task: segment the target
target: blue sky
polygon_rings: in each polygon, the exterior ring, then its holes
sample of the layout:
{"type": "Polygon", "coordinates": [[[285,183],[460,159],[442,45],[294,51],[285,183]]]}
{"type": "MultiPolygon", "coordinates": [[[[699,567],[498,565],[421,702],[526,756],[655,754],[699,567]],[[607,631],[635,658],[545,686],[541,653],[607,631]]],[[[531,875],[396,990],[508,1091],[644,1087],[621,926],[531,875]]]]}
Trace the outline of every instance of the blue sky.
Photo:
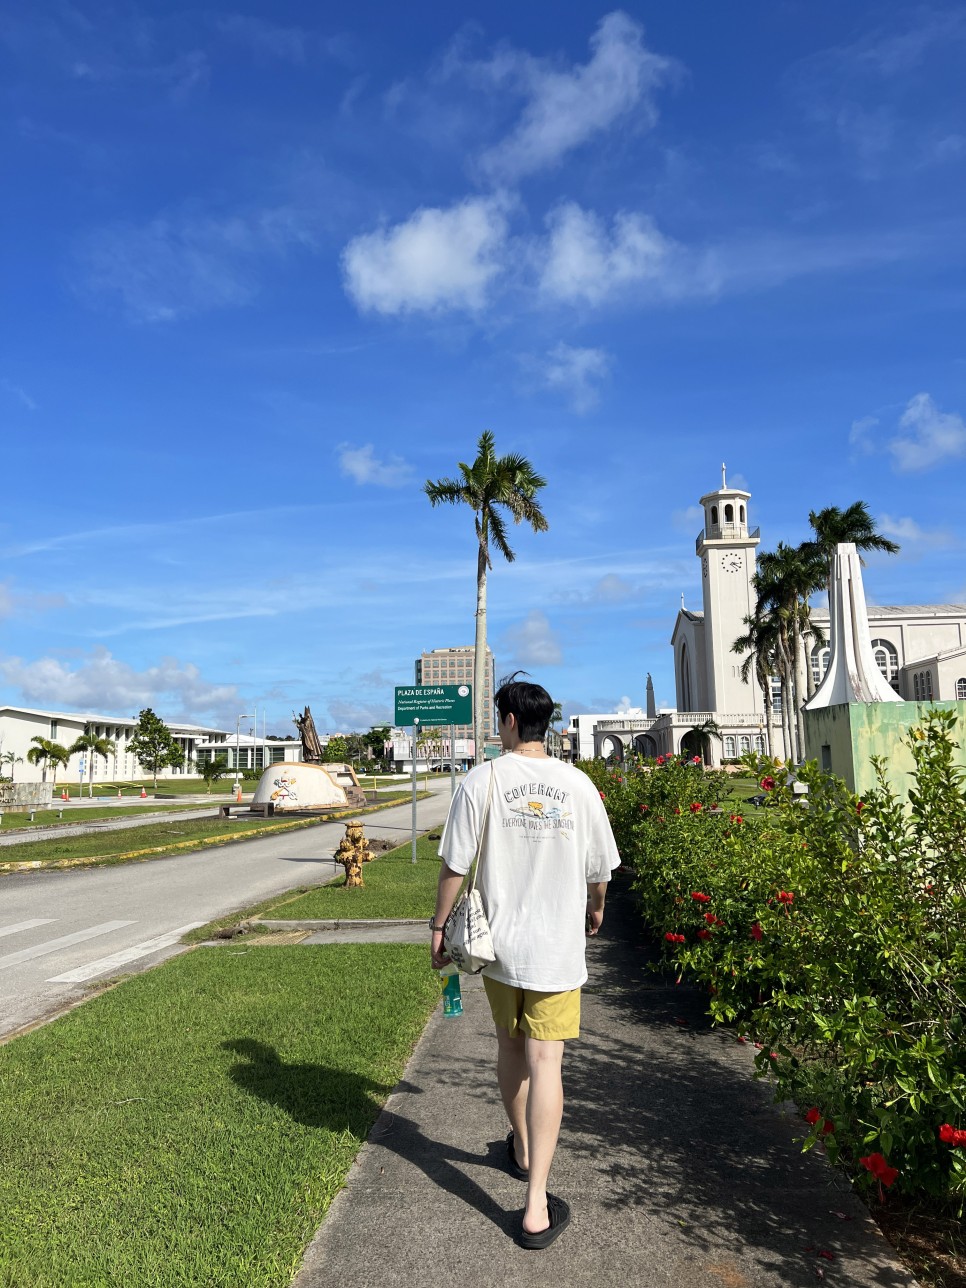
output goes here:
{"type": "Polygon", "coordinates": [[[642,704],[649,670],[661,705],[674,703],[670,634],[679,600],[700,607],[696,499],[720,480],[720,461],[749,489],[764,548],[806,536],[808,510],[863,499],[903,554],[869,562],[867,596],[876,603],[966,602],[964,551],[966,218],[966,12],[959,4],[807,3],[573,5],[358,3],[341,11],[296,0],[200,6],[40,2],[0,18],[3,300],[0,365],[3,501],[0,517],[0,702],[128,714],[150,704],[164,715],[233,724],[237,713],[267,710],[269,731],[289,732],[292,708],[310,702],[321,729],[360,728],[386,717],[420,650],[472,641],[476,561],[470,512],[431,510],[421,486],[471,458],[484,428],[543,473],[547,534],[512,529],[516,563],[496,564],[490,582],[490,637],[499,673],[524,666],[572,711],[642,704]]]}

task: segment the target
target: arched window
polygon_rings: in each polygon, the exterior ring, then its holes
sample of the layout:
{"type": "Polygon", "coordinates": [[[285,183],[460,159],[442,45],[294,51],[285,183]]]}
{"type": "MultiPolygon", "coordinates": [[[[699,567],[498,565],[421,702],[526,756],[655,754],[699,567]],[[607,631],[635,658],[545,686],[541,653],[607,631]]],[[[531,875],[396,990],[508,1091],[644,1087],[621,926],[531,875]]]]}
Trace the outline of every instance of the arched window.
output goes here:
{"type": "Polygon", "coordinates": [[[728,523],[732,523],[734,519],[734,510],[733,505],[727,504],[725,507],[725,521],[728,523]]]}
{"type": "Polygon", "coordinates": [[[820,684],[828,668],[830,657],[830,648],[826,645],[816,645],[811,651],[811,665],[813,681],[816,687],[820,684]]]}
{"type": "Polygon", "coordinates": [[[682,642],[680,657],[681,691],[682,699],[682,710],[687,711],[692,710],[691,695],[691,685],[688,654],[686,643],[682,642]]]}
{"type": "Polygon", "coordinates": [[[919,701],[921,698],[920,677],[919,673],[914,673],[913,679],[914,691],[914,700],[919,701]]]}
{"type": "Polygon", "coordinates": [[[739,735],[739,754],[745,754],[751,751],[752,747],[750,735],[739,735]]]}
{"type": "Polygon", "coordinates": [[[723,740],[723,757],[726,759],[736,759],[736,737],[733,735],[724,735],[723,740]]]}
{"type": "Polygon", "coordinates": [[[781,682],[780,678],[773,675],[770,679],[773,714],[780,715],[782,711],[782,697],[781,682]]]}
{"type": "Polygon", "coordinates": [[[739,509],[740,517],[740,521],[743,525],[745,522],[745,508],[742,504],[739,509]]]}
{"type": "Polygon", "coordinates": [[[924,674],[924,687],[926,700],[932,700],[933,696],[932,676],[931,671],[926,671],[924,674]]]}
{"type": "Polygon", "coordinates": [[[877,666],[883,676],[895,691],[899,692],[898,678],[899,670],[899,662],[897,650],[890,641],[883,639],[872,639],[871,645],[877,666]]]}
{"type": "Polygon", "coordinates": [[[713,526],[718,526],[718,510],[716,506],[712,506],[711,511],[711,522],[713,526]]]}
{"type": "Polygon", "coordinates": [[[962,701],[966,701],[966,678],[959,678],[956,683],[956,699],[962,701]]]}

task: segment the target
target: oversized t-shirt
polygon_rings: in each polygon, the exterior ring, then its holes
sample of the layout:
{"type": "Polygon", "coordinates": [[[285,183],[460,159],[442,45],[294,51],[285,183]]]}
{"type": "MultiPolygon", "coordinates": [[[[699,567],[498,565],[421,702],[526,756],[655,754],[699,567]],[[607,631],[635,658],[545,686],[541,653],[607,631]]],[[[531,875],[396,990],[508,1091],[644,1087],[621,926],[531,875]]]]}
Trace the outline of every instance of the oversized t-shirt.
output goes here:
{"type": "Polygon", "coordinates": [[[491,772],[495,775],[487,831],[477,880],[492,933],[496,961],[484,969],[484,975],[516,987],[549,992],[573,990],[586,981],[585,950],[587,884],[609,880],[620,859],[599,791],[582,771],[562,761],[510,753],[470,771],[454,797],[438,851],[453,872],[466,874],[474,860],[491,772]]]}

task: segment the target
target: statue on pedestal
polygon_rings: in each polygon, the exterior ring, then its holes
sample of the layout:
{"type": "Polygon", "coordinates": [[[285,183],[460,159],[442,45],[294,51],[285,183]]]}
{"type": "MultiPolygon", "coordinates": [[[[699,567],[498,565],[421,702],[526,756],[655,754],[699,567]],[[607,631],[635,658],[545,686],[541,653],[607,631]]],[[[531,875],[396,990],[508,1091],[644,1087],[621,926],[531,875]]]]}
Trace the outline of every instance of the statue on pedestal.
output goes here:
{"type": "Polygon", "coordinates": [[[309,706],[306,705],[302,717],[293,712],[293,720],[298,730],[302,745],[302,759],[304,763],[315,764],[321,764],[323,760],[322,747],[309,706]]]}

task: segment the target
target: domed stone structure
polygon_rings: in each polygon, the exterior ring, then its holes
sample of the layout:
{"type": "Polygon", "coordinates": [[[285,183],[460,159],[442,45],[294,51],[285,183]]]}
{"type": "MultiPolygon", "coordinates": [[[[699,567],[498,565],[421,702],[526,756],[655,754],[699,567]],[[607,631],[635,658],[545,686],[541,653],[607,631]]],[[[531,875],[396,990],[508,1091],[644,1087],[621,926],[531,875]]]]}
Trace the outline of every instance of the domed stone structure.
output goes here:
{"type": "Polygon", "coordinates": [[[261,776],[252,800],[252,807],[273,803],[276,813],[344,808],[364,803],[364,795],[350,764],[334,763],[324,765],[301,762],[287,762],[267,767],[261,776]]]}

